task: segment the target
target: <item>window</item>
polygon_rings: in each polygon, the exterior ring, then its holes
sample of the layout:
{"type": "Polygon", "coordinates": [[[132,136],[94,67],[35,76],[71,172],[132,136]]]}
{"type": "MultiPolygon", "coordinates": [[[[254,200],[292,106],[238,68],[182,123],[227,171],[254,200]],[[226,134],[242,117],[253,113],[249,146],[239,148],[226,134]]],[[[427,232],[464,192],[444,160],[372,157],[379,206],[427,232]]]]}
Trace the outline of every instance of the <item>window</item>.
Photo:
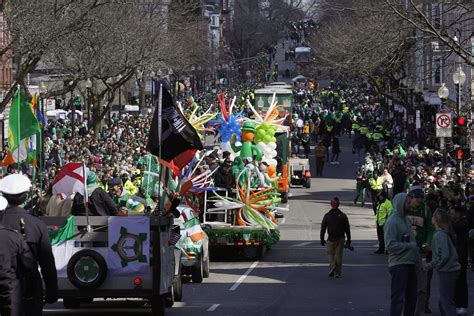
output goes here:
{"type": "Polygon", "coordinates": [[[210,26],[214,28],[218,28],[219,26],[219,15],[211,15],[211,21],[210,26]]]}
{"type": "Polygon", "coordinates": [[[432,67],[432,81],[433,85],[440,85],[442,82],[442,78],[443,72],[442,74],[443,67],[443,63],[442,59],[438,58],[434,58],[433,60],[432,67]]]}
{"type": "Polygon", "coordinates": [[[441,27],[442,21],[441,16],[442,18],[442,4],[438,3],[434,3],[433,5],[432,3],[432,22],[434,27],[439,30],[441,27]]]}

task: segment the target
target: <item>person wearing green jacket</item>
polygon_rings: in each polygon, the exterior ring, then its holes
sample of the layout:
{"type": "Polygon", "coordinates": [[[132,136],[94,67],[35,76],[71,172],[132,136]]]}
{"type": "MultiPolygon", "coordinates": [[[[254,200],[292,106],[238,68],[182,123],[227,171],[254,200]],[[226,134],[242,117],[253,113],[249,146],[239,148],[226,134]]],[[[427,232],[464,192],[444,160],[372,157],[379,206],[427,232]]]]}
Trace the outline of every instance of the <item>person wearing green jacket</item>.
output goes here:
{"type": "Polygon", "coordinates": [[[388,218],[391,214],[393,210],[393,206],[391,202],[388,198],[388,195],[386,191],[382,191],[379,195],[379,200],[377,205],[376,216],[377,235],[379,243],[378,249],[373,253],[378,254],[385,254],[384,231],[384,226],[388,218]]]}
{"type": "Polygon", "coordinates": [[[436,268],[439,278],[439,299],[438,303],[441,315],[446,316],[457,315],[454,300],[455,284],[460,272],[461,267],[458,260],[458,255],[452,239],[454,234],[451,230],[448,214],[444,209],[437,209],[434,214],[432,222],[436,228],[431,244],[431,248],[433,252],[432,261],[424,265],[425,270],[436,268]]]}
{"type": "Polygon", "coordinates": [[[399,193],[392,199],[393,213],[384,224],[384,234],[385,248],[388,253],[388,263],[391,276],[391,297],[390,316],[401,316],[403,310],[403,316],[414,315],[417,297],[417,290],[416,265],[420,260],[419,249],[414,236],[411,223],[406,216],[407,212],[417,207],[423,202],[424,196],[423,191],[419,189],[413,190],[408,193],[399,193]]]}

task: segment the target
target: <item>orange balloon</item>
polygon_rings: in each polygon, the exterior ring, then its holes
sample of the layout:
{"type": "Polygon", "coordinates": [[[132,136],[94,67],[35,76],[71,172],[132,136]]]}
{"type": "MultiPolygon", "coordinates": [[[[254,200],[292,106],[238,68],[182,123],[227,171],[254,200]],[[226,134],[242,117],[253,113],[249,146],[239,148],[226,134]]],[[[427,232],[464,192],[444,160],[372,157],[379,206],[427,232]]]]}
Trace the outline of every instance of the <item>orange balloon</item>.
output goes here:
{"type": "Polygon", "coordinates": [[[276,177],[276,167],[274,166],[269,166],[267,170],[268,175],[272,178],[276,177]]]}

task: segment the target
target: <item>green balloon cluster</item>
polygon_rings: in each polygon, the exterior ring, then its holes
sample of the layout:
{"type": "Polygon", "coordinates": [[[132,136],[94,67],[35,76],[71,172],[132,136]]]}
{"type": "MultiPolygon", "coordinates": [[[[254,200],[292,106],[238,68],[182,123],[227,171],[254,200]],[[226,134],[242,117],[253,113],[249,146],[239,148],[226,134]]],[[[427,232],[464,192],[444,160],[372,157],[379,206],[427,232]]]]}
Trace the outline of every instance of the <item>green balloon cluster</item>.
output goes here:
{"type": "Polygon", "coordinates": [[[274,136],[277,130],[277,127],[273,125],[263,122],[263,123],[258,126],[257,125],[254,142],[257,144],[260,142],[267,144],[272,142],[276,142],[276,138],[274,136]]]}

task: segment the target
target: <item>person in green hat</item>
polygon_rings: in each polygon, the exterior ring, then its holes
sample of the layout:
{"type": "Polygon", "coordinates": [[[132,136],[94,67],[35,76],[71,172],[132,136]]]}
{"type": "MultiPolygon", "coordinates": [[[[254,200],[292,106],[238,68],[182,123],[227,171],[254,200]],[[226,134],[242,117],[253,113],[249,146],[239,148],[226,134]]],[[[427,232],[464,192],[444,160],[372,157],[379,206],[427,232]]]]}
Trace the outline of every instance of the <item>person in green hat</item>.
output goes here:
{"type": "Polygon", "coordinates": [[[263,154],[259,148],[253,143],[255,136],[255,132],[256,128],[255,123],[248,121],[242,125],[242,137],[241,135],[242,144],[240,145],[231,144],[232,149],[236,153],[240,152],[240,157],[245,164],[254,161],[259,161],[263,158],[263,154]]]}

